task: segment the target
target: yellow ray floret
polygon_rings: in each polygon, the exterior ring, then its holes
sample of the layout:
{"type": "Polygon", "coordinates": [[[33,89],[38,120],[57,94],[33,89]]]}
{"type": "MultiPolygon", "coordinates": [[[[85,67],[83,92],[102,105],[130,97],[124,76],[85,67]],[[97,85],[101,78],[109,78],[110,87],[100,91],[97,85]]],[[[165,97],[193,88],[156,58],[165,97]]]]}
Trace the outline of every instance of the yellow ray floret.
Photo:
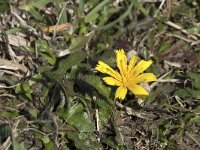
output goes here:
{"type": "Polygon", "coordinates": [[[119,69],[121,75],[124,76],[126,75],[127,71],[127,58],[124,52],[124,50],[120,50],[116,51],[116,59],[117,65],[119,69]]]}
{"type": "Polygon", "coordinates": [[[124,99],[125,99],[125,97],[127,93],[127,88],[125,87],[119,86],[121,87],[117,88],[115,98],[124,99]]]}
{"type": "Polygon", "coordinates": [[[109,85],[114,86],[122,86],[122,82],[121,82],[118,80],[112,77],[105,77],[103,78],[104,82],[105,82],[109,85]]]}
{"type": "Polygon", "coordinates": [[[137,56],[133,55],[131,58],[131,59],[128,66],[128,71],[130,74],[130,72],[135,66],[137,60],[137,56]]]}
{"type": "Polygon", "coordinates": [[[99,61],[95,69],[100,72],[103,73],[110,75],[112,77],[104,77],[103,80],[109,85],[114,86],[118,86],[117,90],[116,91],[115,98],[124,99],[125,99],[128,89],[133,93],[138,96],[143,95],[149,95],[149,93],[141,86],[138,84],[145,82],[150,82],[155,81],[157,80],[156,76],[152,73],[143,73],[152,63],[151,59],[148,61],[142,60],[136,65],[137,60],[137,56],[133,55],[128,65],[127,64],[127,58],[125,53],[123,49],[120,50],[116,50],[116,61],[119,72],[118,72],[114,70],[109,66],[103,62],[99,61]]]}
{"type": "Polygon", "coordinates": [[[114,70],[109,66],[103,62],[101,61],[99,61],[97,67],[95,69],[98,71],[109,75],[120,81],[122,80],[120,79],[122,79],[120,74],[116,71],[114,70]]]}

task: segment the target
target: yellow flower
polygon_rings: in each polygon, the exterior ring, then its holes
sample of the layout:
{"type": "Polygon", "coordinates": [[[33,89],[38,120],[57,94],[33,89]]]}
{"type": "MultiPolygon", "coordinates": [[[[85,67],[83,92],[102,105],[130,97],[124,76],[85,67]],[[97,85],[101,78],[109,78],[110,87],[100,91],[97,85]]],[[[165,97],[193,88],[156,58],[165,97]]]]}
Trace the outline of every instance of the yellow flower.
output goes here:
{"type": "Polygon", "coordinates": [[[124,99],[125,99],[128,89],[137,96],[148,95],[150,94],[141,86],[139,84],[144,82],[148,82],[155,81],[157,80],[156,76],[152,73],[143,73],[152,63],[151,59],[150,61],[141,60],[136,66],[137,56],[133,55],[128,65],[127,64],[127,58],[125,53],[123,49],[121,50],[116,50],[116,61],[119,72],[113,70],[110,66],[105,63],[101,61],[99,61],[95,69],[100,72],[103,73],[110,75],[111,76],[104,77],[103,79],[108,85],[115,86],[119,86],[116,91],[115,98],[124,99]]]}

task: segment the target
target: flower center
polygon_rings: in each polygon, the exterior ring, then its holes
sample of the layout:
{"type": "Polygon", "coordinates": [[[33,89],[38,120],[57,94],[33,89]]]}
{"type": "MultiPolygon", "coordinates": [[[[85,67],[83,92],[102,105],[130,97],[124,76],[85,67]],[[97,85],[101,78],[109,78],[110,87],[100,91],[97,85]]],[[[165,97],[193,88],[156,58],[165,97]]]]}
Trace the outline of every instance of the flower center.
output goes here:
{"type": "Polygon", "coordinates": [[[127,73],[123,75],[122,80],[124,87],[128,87],[132,84],[132,80],[129,74],[127,73]]]}

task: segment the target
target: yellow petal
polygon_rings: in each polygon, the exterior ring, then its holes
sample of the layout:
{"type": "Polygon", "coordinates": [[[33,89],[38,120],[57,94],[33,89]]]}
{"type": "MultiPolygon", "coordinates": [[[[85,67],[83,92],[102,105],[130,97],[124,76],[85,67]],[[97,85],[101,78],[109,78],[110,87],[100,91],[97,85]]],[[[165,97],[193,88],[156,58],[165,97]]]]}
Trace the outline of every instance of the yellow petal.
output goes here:
{"type": "Polygon", "coordinates": [[[137,84],[143,82],[149,82],[156,81],[157,80],[156,76],[152,73],[144,73],[140,75],[139,75],[134,79],[134,83],[137,84]]]}
{"type": "Polygon", "coordinates": [[[135,65],[137,60],[137,56],[133,55],[131,58],[131,59],[128,66],[128,72],[129,72],[133,69],[135,65]]]}
{"type": "Polygon", "coordinates": [[[141,60],[135,67],[131,72],[131,74],[135,77],[144,71],[152,64],[152,60],[147,61],[143,60],[141,60]]]}
{"type": "Polygon", "coordinates": [[[99,61],[95,69],[100,72],[105,73],[111,76],[120,81],[122,81],[121,75],[116,71],[111,68],[110,66],[105,63],[101,61],[99,61]]]}
{"type": "Polygon", "coordinates": [[[110,77],[105,77],[103,78],[104,82],[105,82],[109,85],[114,86],[121,86],[122,84],[122,83],[114,78],[110,77]]]}
{"type": "Polygon", "coordinates": [[[134,86],[128,87],[130,91],[136,95],[149,95],[149,94],[142,86],[136,85],[132,85],[134,86]]]}
{"type": "Polygon", "coordinates": [[[121,75],[124,76],[127,74],[127,58],[125,53],[123,49],[121,50],[116,50],[116,57],[117,67],[119,68],[120,72],[121,75]]]}
{"type": "Polygon", "coordinates": [[[124,100],[127,93],[127,88],[120,86],[121,87],[117,88],[115,96],[115,98],[118,98],[124,100]]]}

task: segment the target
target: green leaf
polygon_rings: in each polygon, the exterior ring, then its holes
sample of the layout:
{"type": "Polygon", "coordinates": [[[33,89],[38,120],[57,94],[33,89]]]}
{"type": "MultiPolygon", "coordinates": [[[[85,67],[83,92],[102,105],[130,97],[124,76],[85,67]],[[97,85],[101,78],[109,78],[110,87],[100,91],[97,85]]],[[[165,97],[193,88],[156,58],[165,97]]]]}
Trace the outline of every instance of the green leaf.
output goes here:
{"type": "Polygon", "coordinates": [[[48,63],[52,65],[55,64],[56,60],[56,58],[48,55],[49,54],[40,53],[40,55],[48,61],[48,63]]]}
{"type": "MultiPolygon", "coordinates": [[[[69,48],[63,51],[61,51],[57,54],[59,58],[60,57],[65,56],[65,55],[76,52],[80,50],[91,40],[94,35],[95,32],[93,31],[85,35],[80,35],[77,37],[76,38],[72,37],[71,39],[71,43],[69,48]]],[[[86,32],[86,30],[87,30],[85,26],[81,27],[83,26],[81,26],[80,32],[86,32]],[[84,30],[84,31],[82,30],[83,28],[84,30]]]]}
{"type": "Polygon", "coordinates": [[[68,133],[70,132],[66,133],[68,138],[72,140],[75,144],[75,147],[80,150],[91,150],[102,149],[96,142],[91,139],[94,139],[95,141],[95,136],[91,134],[82,133],[72,132],[68,133]]]}
{"type": "Polygon", "coordinates": [[[31,11],[30,10],[32,7],[41,8],[41,7],[46,5],[47,4],[51,2],[53,2],[53,0],[31,0],[33,1],[29,1],[29,3],[27,3],[19,8],[23,9],[27,11],[31,11]]]}
{"type": "Polygon", "coordinates": [[[46,40],[37,40],[36,42],[38,53],[39,51],[39,55],[40,55],[45,59],[49,62],[48,63],[52,65],[55,64],[56,60],[56,58],[53,52],[53,51],[49,46],[46,40]]]}
{"type": "Polygon", "coordinates": [[[44,18],[34,7],[30,7],[30,10],[28,12],[36,19],[40,21],[43,21],[44,19],[44,18]]]}
{"type": "Polygon", "coordinates": [[[10,10],[9,3],[9,1],[4,0],[0,0],[0,12],[5,12],[9,10],[10,10]]]}
{"type": "Polygon", "coordinates": [[[28,110],[31,115],[35,118],[37,118],[37,116],[39,112],[39,110],[35,108],[29,108],[28,110]]]}
{"type": "Polygon", "coordinates": [[[15,89],[15,93],[17,94],[21,94],[25,96],[30,100],[32,100],[32,93],[31,95],[32,91],[29,85],[30,84],[25,83],[22,83],[18,85],[15,89]]]}
{"type": "Polygon", "coordinates": [[[42,15],[41,15],[37,9],[38,7],[38,9],[47,4],[51,2],[53,2],[53,0],[35,0],[31,1],[29,3],[25,3],[25,5],[20,6],[20,9],[24,10],[28,12],[36,19],[40,21],[43,21],[44,19],[42,15]]]}
{"type": "Polygon", "coordinates": [[[57,12],[60,16],[61,14],[58,24],[63,24],[69,22],[68,19],[67,13],[68,14],[67,12],[68,8],[66,7],[62,7],[64,6],[60,4],[64,2],[58,1],[60,0],[56,1],[54,0],[54,6],[55,4],[54,8],[55,6],[55,12],[57,12]]]}
{"type": "Polygon", "coordinates": [[[6,34],[11,34],[19,32],[23,32],[24,30],[24,29],[16,27],[14,27],[6,31],[6,34]]]}
{"type": "Polygon", "coordinates": [[[197,27],[190,27],[192,28],[188,28],[187,31],[191,33],[198,33],[200,29],[197,27]]]}
{"type": "Polygon", "coordinates": [[[127,12],[125,12],[119,17],[115,20],[103,26],[98,26],[100,27],[95,28],[95,30],[105,30],[111,28],[117,23],[121,21],[128,16],[131,12],[133,5],[133,3],[131,3],[131,4],[126,11],[127,12]]]}
{"type": "Polygon", "coordinates": [[[101,9],[102,9],[103,6],[107,4],[110,0],[105,0],[100,3],[86,15],[85,20],[86,23],[88,23],[93,21],[97,19],[99,15],[98,14],[97,12],[101,9]]]}
{"type": "Polygon", "coordinates": [[[148,13],[144,7],[143,6],[142,2],[141,2],[138,0],[132,0],[134,6],[137,8],[146,16],[148,15],[148,13]]]}
{"type": "Polygon", "coordinates": [[[84,12],[84,8],[86,1],[87,0],[81,0],[79,3],[78,12],[79,16],[83,14],[84,12]]]}
{"type": "Polygon", "coordinates": [[[72,53],[79,50],[85,46],[90,40],[94,35],[95,32],[91,32],[85,35],[81,35],[75,38],[71,44],[69,48],[70,53],[72,53]]]}
{"type": "Polygon", "coordinates": [[[156,96],[162,91],[160,90],[162,89],[158,88],[156,89],[154,90],[156,91],[151,92],[149,96],[145,98],[147,99],[144,101],[144,106],[146,107],[150,107],[148,106],[156,100],[156,96]]]}
{"type": "Polygon", "coordinates": [[[108,121],[110,117],[111,113],[113,109],[111,105],[109,105],[109,103],[101,99],[99,100],[96,101],[96,102],[99,108],[99,118],[102,123],[106,124],[108,121]]]}
{"type": "Polygon", "coordinates": [[[158,51],[158,53],[162,53],[163,52],[171,47],[171,44],[169,43],[162,43],[158,51]]]}
{"type": "Polygon", "coordinates": [[[104,143],[113,148],[113,149],[117,149],[119,147],[117,146],[118,144],[115,139],[116,138],[109,136],[111,137],[106,138],[102,138],[101,140],[103,144],[104,143]]]}
{"type": "Polygon", "coordinates": [[[31,90],[30,86],[26,83],[22,83],[22,85],[21,83],[23,91],[27,92],[31,92],[31,90]]]}
{"type": "Polygon", "coordinates": [[[200,115],[196,115],[196,116],[190,119],[190,123],[196,123],[200,122],[200,115]]]}
{"type": "Polygon", "coordinates": [[[79,132],[90,132],[95,130],[95,128],[94,124],[90,119],[87,113],[85,112],[78,112],[80,113],[75,113],[75,114],[68,118],[68,123],[73,126],[76,127],[79,132]]]}
{"type": "Polygon", "coordinates": [[[86,19],[85,18],[85,22],[90,22],[96,20],[100,15],[97,13],[93,13],[93,15],[88,16],[86,21],[86,19]]]}
{"type": "Polygon", "coordinates": [[[176,95],[182,98],[192,97],[191,96],[191,95],[189,91],[187,91],[191,88],[187,88],[183,89],[179,89],[175,91],[174,95],[176,95]]]}
{"type": "Polygon", "coordinates": [[[60,117],[61,117],[66,120],[72,116],[76,113],[83,112],[85,108],[84,108],[83,104],[79,103],[78,104],[74,104],[76,105],[70,107],[70,108],[66,110],[67,109],[62,108],[57,111],[57,115],[60,117]]]}
{"type": "Polygon", "coordinates": [[[165,30],[166,24],[164,24],[164,21],[157,19],[158,21],[157,22],[157,26],[156,27],[159,32],[165,32],[166,28],[165,30]]]}
{"type": "Polygon", "coordinates": [[[188,75],[191,79],[197,80],[200,80],[200,74],[198,73],[188,72],[187,76],[188,75]]]}
{"type": "Polygon", "coordinates": [[[55,79],[59,79],[63,77],[67,71],[68,70],[73,66],[80,64],[82,60],[83,62],[84,58],[85,60],[86,54],[84,51],[78,51],[76,52],[71,54],[67,57],[63,58],[62,60],[58,62],[58,66],[56,70],[54,71],[45,72],[46,75],[50,77],[55,79]]]}
{"type": "Polygon", "coordinates": [[[22,92],[21,84],[20,83],[17,87],[16,85],[15,92],[17,94],[18,94],[22,92]]]}
{"type": "Polygon", "coordinates": [[[55,71],[60,72],[58,73],[64,75],[68,69],[71,69],[71,67],[79,64],[85,59],[86,55],[87,54],[83,51],[79,51],[75,53],[73,53],[67,57],[67,58],[60,61],[58,65],[58,69],[55,71]]]}
{"type": "Polygon", "coordinates": [[[25,93],[26,97],[28,97],[29,100],[32,100],[32,96],[31,93],[27,93],[29,92],[25,93]]]}
{"type": "Polygon", "coordinates": [[[42,75],[40,74],[35,74],[28,80],[30,81],[28,81],[30,86],[31,86],[36,83],[40,80],[42,79],[42,75]]]}
{"type": "Polygon", "coordinates": [[[24,145],[24,142],[19,142],[15,139],[17,138],[13,138],[13,143],[12,141],[13,145],[13,149],[16,150],[27,150],[24,145]]]}
{"type": "Polygon", "coordinates": [[[50,142],[50,140],[48,136],[41,132],[36,130],[33,130],[33,132],[36,138],[37,138],[43,141],[44,144],[46,144],[50,142]]]}
{"type": "Polygon", "coordinates": [[[85,108],[84,107],[81,103],[78,103],[71,107],[67,110],[66,110],[63,108],[58,110],[57,113],[58,116],[64,118],[68,123],[68,124],[73,126],[80,132],[90,132],[94,130],[95,128],[93,123],[90,119],[87,113],[85,112],[84,111],[85,108]]]}
{"type": "MultiPolygon", "coordinates": [[[[60,19],[59,24],[63,24],[68,23],[68,19],[67,14],[68,14],[66,6],[63,11],[60,19]]],[[[62,10],[61,8],[60,12],[60,14],[62,10]]]]}
{"type": "Polygon", "coordinates": [[[188,87],[183,89],[178,89],[174,94],[174,95],[178,95],[180,97],[185,98],[189,98],[187,97],[193,98],[200,99],[200,90],[195,90],[188,87]]]}
{"type": "Polygon", "coordinates": [[[193,98],[198,99],[200,99],[200,90],[195,90],[191,89],[190,91],[189,89],[189,92],[193,98]]]}
{"type": "Polygon", "coordinates": [[[18,112],[15,110],[7,112],[7,111],[0,110],[0,117],[5,118],[9,119],[7,118],[13,119],[17,117],[18,116],[19,116],[18,112]]]}
{"type": "Polygon", "coordinates": [[[99,61],[100,60],[112,67],[116,67],[116,60],[114,56],[115,56],[115,55],[114,51],[106,51],[99,57],[99,61]]]}
{"type": "Polygon", "coordinates": [[[5,139],[7,139],[11,134],[11,129],[9,125],[10,124],[2,124],[4,123],[0,124],[0,143],[3,143],[5,139]]]}
{"type": "Polygon", "coordinates": [[[47,143],[45,143],[45,147],[44,150],[51,150],[56,149],[55,143],[51,141],[47,143]]]}
{"type": "Polygon", "coordinates": [[[192,80],[192,86],[198,89],[200,89],[200,74],[198,73],[189,72],[188,75],[192,80]]]}
{"type": "Polygon", "coordinates": [[[99,77],[98,76],[90,75],[86,75],[83,79],[84,81],[95,88],[99,93],[100,94],[104,96],[108,99],[110,95],[110,89],[102,84],[102,83],[99,77]]]}

